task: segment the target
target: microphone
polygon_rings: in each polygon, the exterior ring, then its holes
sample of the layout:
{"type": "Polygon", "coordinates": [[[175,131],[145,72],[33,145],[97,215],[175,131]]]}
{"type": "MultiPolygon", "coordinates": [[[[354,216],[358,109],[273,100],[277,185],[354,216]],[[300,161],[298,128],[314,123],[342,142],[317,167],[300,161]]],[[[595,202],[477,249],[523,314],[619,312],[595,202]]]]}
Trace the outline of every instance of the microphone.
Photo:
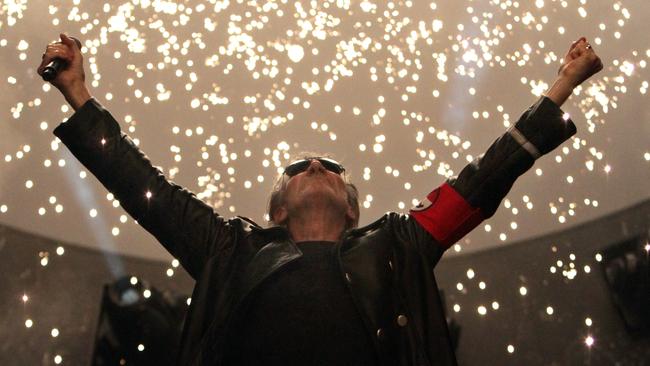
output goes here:
{"type": "MultiPolygon", "coordinates": [[[[52,59],[48,65],[44,68],[42,76],[43,80],[48,81],[55,79],[59,71],[63,69],[67,66],[67,61],[63,59],[57,57],[57,58],[52,59]]],[[[80,41],[76,38],[72,37],[68,37],[74,40],[78,48],[81,49],[82,46],[80,41]]]]}

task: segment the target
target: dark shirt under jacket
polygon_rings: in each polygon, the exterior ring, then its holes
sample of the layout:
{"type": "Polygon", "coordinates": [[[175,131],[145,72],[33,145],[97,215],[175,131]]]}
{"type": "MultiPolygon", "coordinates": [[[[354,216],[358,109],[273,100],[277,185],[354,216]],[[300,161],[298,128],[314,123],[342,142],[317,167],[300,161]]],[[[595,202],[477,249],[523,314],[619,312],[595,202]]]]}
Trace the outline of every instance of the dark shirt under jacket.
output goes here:
{"type": "Polygon", "coordinates": [[[364,328],[363,322],[343,281],[336,260],[335,242],[313,241],[296,243],[303,254],[301,258],[289,264],[266,280],[249,297],[239,318],[235,322],[232,335],[226,348],[225,364],[236,365],[376,365],[377,361],[370,338],[364,328]]]}

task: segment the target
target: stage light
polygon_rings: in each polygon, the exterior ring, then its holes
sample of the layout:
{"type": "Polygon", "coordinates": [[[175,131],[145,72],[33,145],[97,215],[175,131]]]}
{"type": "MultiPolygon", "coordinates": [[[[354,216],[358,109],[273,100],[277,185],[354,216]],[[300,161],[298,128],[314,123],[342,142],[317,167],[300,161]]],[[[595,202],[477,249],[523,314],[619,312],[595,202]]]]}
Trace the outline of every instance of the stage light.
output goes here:
{"type": "Polygon", "coordinates": [[[610,289],[613,302],[621,315],[626,328],[632,335],[641,336],[650,336],[650,268],[648,254],[645,248],[648,239],[638,237],[608,247],[603,251],[601,264],[603,268],[605,277],[610,289]]]}
{"type": "Polygon", "coordinates": [[[121,278],[109,285],[105,285],[93,357],[93,365],[117,365],[121,364],[140,365],[172,365],[175,359],[180,338],[183,320],[187,307],[185,300],[187,296],[176,296],[163,293],[152,287],[145,281],[129,275],[121,278]]]}

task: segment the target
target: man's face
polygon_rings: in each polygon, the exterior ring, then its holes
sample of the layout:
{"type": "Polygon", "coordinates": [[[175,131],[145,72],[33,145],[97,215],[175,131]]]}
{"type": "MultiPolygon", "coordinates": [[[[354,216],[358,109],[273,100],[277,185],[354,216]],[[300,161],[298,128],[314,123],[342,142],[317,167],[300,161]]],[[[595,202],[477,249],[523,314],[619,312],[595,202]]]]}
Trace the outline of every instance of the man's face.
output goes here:
{"type": "MultiPolygon", "coordinates": [[[[344,215],[348,218],[353,214],[347,200],[346,184],[341,175],[326,169],[317,159],[312,159],[308,165],[307,169],[289,178],[285,191],[283,209],[286,210],[287,216],[300,212],[306,209],[317,210],[332,210],[334,213],[344,215]]],[[[279,217],[280,222],[285,220],[279,217]]]]}

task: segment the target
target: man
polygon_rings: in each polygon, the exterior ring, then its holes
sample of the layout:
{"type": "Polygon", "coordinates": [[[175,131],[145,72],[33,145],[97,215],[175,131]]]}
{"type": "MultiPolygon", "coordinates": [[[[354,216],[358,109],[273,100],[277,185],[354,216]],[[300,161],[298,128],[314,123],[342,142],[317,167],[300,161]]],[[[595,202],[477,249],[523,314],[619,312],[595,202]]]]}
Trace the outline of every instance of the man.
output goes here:
{"type": "Polygon", "coordinates": [[[310,156],[287,166],[273,194],[268,212],[275,225],[265,229],[245,218],[224,219],[188,191],[167,180],[120,129],[118,123],[91,95],[84,84],[83,56],[73,40],[62,33],[60,42],[48,45],[37,73],[42,74],[44,66],[57,56],[69,64],[52,82],[77,112],[53,131],[69,149],[120,201],[125,210],[164,245],[196,281],[177,362],[181,365],[302,364],[389,365],[452,365],[456,363],[432,270],[446,249],[481,222],[492,215],[517,178],[532,166],[535,159],[557,147],[576,132],[573,122],[559,109],[575,87],[602,69],[602,63],[584,37],[573,43],[563,60],[558,76],[548,93],[523,114],[517,123],[490,146],[484,155],[466,166],[459,175],[433,191],[407,215],[389,213],[364,228],[354,229],[360,217],[356,189],[345,180],[343,167],[331,159],[310,156]]]}

